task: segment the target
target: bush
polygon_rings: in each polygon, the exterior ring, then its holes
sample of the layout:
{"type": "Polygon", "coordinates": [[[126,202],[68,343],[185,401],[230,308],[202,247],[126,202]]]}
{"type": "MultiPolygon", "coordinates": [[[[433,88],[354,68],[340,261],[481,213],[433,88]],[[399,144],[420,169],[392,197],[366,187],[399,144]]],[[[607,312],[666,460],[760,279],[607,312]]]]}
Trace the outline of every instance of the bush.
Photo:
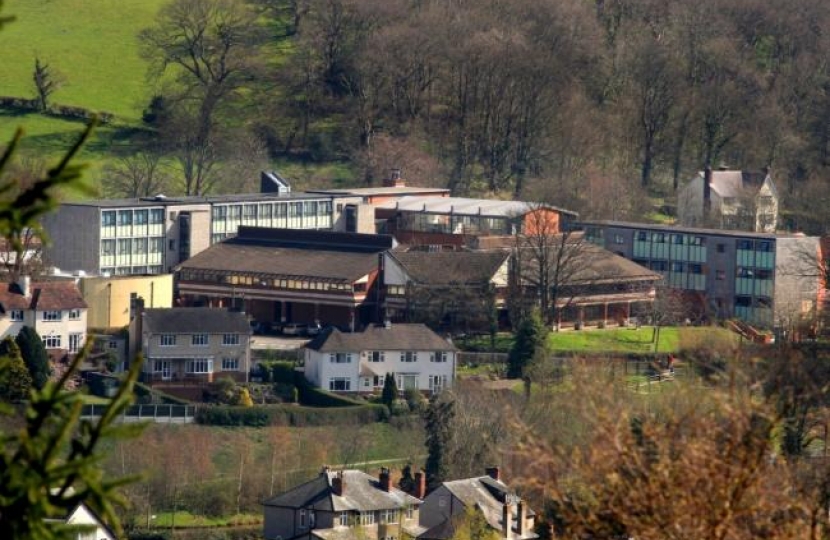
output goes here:
{"type": "Polygon", "coordinates": [[[406,400],[402,399],[397,399],[392,402],[389,408],[392,416],[398,416],[405,415],[410,413],[410,408],[406,400]]]}

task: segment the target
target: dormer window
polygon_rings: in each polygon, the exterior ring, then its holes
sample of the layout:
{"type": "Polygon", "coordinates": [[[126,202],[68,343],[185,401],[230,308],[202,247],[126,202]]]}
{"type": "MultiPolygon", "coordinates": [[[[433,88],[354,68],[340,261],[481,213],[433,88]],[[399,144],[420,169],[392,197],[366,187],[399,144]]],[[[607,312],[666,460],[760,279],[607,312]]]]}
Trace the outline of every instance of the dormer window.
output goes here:
{"type": "Polygon", "coordinates": [[[23,310],[10,310],[9,313],[10,321],[15,322],[22,322],[24,319],[24,314],[23,310]]]}

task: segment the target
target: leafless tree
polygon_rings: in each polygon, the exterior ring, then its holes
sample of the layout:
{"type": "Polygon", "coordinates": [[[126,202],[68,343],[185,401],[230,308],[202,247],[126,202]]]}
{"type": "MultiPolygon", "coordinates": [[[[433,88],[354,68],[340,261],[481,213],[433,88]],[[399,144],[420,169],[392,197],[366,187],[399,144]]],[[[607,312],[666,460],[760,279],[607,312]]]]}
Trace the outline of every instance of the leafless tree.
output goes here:
{"type": "Polygon", "coordinates": [[[156,149],[143,149],[131,155],[122,157],[106,165],[102,173],[102,185],[107,196],[132,198],[143,197],[163,193],[170,183],[169,173],[163,163],[161,154],[156,149]]]}
{"type": "Polygon", "coordinates": [[[49,64],[43,61],[40,56],[36,55],[33,72],[33,81],[37,95],[38,107],[40,111],[44,111],[48,109],[50,96],[56,91],[65,84],[65,77],[56,70],[49,64]]]}

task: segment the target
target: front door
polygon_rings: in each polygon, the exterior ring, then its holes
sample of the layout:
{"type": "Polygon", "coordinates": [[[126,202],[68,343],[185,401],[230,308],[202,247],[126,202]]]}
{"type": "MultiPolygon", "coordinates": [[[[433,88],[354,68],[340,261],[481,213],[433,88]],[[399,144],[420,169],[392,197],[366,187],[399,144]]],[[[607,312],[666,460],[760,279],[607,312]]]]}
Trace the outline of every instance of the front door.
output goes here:
{"type": "Polygon", "coordinates": [[[153,371],[160,374],[162,380],[170,380],[172,375],[171,368],[171,362],[168,360],[155,360],[154,362],[153,371]]]}

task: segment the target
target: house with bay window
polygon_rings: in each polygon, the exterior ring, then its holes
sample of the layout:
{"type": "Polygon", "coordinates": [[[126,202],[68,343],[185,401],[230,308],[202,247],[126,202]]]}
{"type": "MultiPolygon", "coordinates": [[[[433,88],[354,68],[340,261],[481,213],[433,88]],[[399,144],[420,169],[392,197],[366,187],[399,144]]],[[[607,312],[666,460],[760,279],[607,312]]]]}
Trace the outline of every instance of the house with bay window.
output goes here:
{"type": "Polygon", "coordinates": [[[67,354],[72,355],[78,352],[83,346],[86,339],[87,325],[87,306],[77,285],[70,281],[48,281],[32,282],[28,276],[24,276],[15,282],[3,284],[0,288],[0,339],[9,336],[16,336],[25,325],[33,328],[40,336],[47,350],[52,358],[60,358],[67,354]]]}
{"type": "Polygon", "coordinates": [[[453,385],[456,368],[456,347],[422,324],[387,324],[370,326],[361,332],[342,332],[336,328],[328,328],[308,343],[305,349],[305,378],[314,385],[335,392],[374,393],[381,392],[387,372],[394,374],[399,390],[415,389],[433,394],[453,385]]]}
{"type": "Polygon", "coordinates": [[[163,386],[169,389],[179,386],[198,386],[212,382],[220,377],[229,377],[238,382],[247,382],[250,369],[250,326],[246,315],[242,312],[210,308],[168,308],[141,310],[130,324],[130,344],[131,358],[140,352],[144,356],[141,381],[151,385],[163,386]]]}
{"type": "Polygon", "coordinates": [[[263,502],[264,510],[264,537],[268,540],[285,539],[360,540],[402,540],[406,537],[414,538],[423,530],[419,525],[419,510],[422,500],[393,486],[390,470],[383,467],[377,477],[357,470],[345,470],[333,471],[326,466],[317,477],[263,502]]]}

